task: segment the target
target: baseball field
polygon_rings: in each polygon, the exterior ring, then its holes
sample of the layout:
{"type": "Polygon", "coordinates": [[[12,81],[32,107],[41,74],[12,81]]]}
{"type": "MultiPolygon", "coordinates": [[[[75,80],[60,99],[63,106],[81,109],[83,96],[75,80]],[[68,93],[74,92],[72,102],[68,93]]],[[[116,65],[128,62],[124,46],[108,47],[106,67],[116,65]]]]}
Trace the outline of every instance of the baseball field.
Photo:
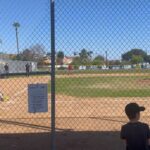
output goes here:
{"type": "MultiPolygon", "coordinates": [[[[86,73],[56,74],[56,121],[57,141],[59,144],[59,149],[71,150],[76,145],[80,146],[75,149],[83,149],[88,150],[92,144],[95,145],[95,150],[100,146],[101,146],[106,150],[111,148],[113,144],[116,149],[120,150],[123,148],[119,136],[119,132],[122,125],[128,121],[124,113],[124,108],[127,103],[132,102],[136,102],[146,107],[146,111],[142,115],[142,121],[150,123],[149,115],[150,111],[149,104],[150,106],[150,78],[149,73],[145,72],[131,73],[128,72],[124,73],[120,72],[114,73],[100,73],[102,74],[94,73],[86,73]],[[90,146],[89,142],[93,140],[90,146]]],[[[24,134],[33,134],[38,133],[45,134],[51,132],[50,123],[51,108],[50,93],[50,76],[32,76],[28,77],[11,77],[3,79],[0,79],[0,90],[4,95],[8,97],[8,100],[0,102],[0,126],[1,128],[0,133],[4,135],[13,134],[17,135],[24,134]],[[28,92],[27,94],[28,84],[35,84],[38,83],[48,83],[49,103],[49,112],[45,113],[28,113],[28,92]]],[[[7,143],[5,139],[1,139],[2,143],[7,143]]],[[[10,144],[13,141],[13,140],[10,140],[10,144]]]]}

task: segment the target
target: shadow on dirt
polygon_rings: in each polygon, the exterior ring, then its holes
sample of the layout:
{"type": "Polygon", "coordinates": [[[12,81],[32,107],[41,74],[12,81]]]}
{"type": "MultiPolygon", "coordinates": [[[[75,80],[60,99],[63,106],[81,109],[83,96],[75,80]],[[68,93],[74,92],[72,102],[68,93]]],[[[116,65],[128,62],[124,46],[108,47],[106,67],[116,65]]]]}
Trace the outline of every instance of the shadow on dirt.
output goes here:
{"type": "MultiPolygon", "coordinates": [[[[119,137],[119,132],[111,132],[107,131],[103,132],[99,131],[84,131],[78,132],[70,130],[60,130],[56,132],[56,145],[57,143],[56,149],[59,150],[123,150],[124,146],[122,142],[119,137]]],[[[50,150],[50,143],[51,139],[50,132],[46,132],[42,133],[38,133],[8,134],[0,134],[0,149],[3,150],[50,150]]]]}

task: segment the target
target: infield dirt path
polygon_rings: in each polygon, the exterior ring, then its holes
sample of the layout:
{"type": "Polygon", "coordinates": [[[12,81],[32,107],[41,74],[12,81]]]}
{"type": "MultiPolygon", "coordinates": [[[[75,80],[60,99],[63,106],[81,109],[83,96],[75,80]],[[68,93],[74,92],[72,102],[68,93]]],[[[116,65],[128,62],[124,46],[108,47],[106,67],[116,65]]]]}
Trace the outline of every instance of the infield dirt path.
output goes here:
{"type": "MultiPolygon", "coordinates": [[[[146,106],[146,111],[142,113],[142,120],[150,124],[150,97],[137,98],[122,98],[118,97],[114,98],[107,97],[95,98],[79,98],[70,96],[62,95],[56,95],[56,129],[57,137],[56,135],[57,149],[60,150],[100,150],[98,149],[107,150],[123,150],[124,148],[119,137],[119,132],[122,124],[128,121],[127,120],[124,114],[124,107],[127,103],[132,102],[137,102],[142,105],[146,106]]],[[[21,150],[26,149],[31,150],[35,149],[36,150],[49,150],[50,146],[50,134],[51,130],[50,123],[51,108],[50,95],[49,96],[49,111],[46,113],[42,113],[32,114],[28,113],[28,101],[27,90],[28,84],[43,83],[48,83],[51,78],[46,76],[44,77],[39,77],[0,79],[0,89],[3,93],[9,97],[9,101],[5,102],[0,102],[0,149],[7,150],[21,150]]],[[[65,75],[55,76],[58,78],[82,77],[107,76],[106,74],[85,75],[65,75]]],[[[135,74],[132,76],[148,76],[148,74],[135,74]]],[[[111,74],[110,76],[119,76],[121,75],[111,74]]],[[[132,74],[128,75],[127,74],[124,76],[129,76],[132,74]]]]}
{"type": "MultiPolygon", "coordinates": [[[[105,98],[101,97],[102,98],[79,98],[70,96],[62,95],[56,95],[56,125],[58,129],[71,129],[79,131],[85,131],[90,130],[95,131],[93,130],[110,131],[119,130],[121,125],[126,121],[127,121],[124,114],[124,107],[127,103],[131,102],[136,102],[147,107],[146,111],[143,114],[144,118],[142,118],[150,124],[150,97],[144,98],[114,98],[108,98],[110,97],[105,98]]],[[[20,78],[0,79],[0,91],[4,91],[2,92],[9,97],[9,102],[0,102],[0,111],[1,127],[3,128],[2,132],[18,132],[41,132],[45,131],[45,128],[29,128],[31,127],[20,124],[23,123],[34,125],[42,126],[48,128],[50,127],[50,115],[51,109],[50,94],[49,97],[49,113],[38,113],[34,114],[28,113],[28,109],[27,90],[28,84],[43,83],[48,83],[51,77],[46,76],[42,77],[38,77],[20,78]],[[14,121],[19,122],[18,126],[13,122],[4,122],[6,121],[14,121]]],[[[58,77],[79,77],[76,75],[64,75],[58,77]]],[[[89,76],[96,76],[90,74],[89,76]]],[[[95,75],[100,77],[101,75],[95,75]]],[[[117,74],[111,74],[112,76],[117,74]]]]}

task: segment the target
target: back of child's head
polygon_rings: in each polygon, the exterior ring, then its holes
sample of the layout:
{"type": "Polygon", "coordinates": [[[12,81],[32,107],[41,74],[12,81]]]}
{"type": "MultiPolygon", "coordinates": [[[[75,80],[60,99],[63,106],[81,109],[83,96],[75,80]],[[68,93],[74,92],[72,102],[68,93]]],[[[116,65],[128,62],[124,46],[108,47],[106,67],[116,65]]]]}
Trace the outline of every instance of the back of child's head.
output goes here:
{"type": "Polygon", "coordinates": [[[145,107],[141,106],[140,106],[136,103],[131,103],[127,104],[125,108],[125,112],[128,118],[131,120],[136,118],[137,113],[140,113],[140,111],[144,111],[145,109],[145,107]]]}

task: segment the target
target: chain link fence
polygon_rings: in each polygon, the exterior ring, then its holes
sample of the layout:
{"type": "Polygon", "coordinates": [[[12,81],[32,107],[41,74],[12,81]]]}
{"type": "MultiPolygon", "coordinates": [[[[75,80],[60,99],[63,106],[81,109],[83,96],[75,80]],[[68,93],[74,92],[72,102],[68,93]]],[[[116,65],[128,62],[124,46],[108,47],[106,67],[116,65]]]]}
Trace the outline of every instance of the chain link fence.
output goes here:
{"type": "MultiPolygon", "coordinates": [[[[0,2],[0,9],[1,11],[0,16],[1,20],[0,27],[0,149],[5,150],[26,150],[24,149],[33,150],[42,150],[50,149],[50,133],[51,129],[50,112],[51,108],[50,95],[50,63],[51,52],[50,43],[50,0],[29,1],[31,0],[14,0],[16,1],[8,0],[0,2]],[[47,94],[48,92],[48,111],[42,113],[34,111],[34,112],[29,109],[29,103],[28,99],[30,98],[28,87],[34,85],[36,86],[46,84],[48,87],[47,94]]],[[[38,103],[38,99],[39,98],[35,97],[33,102],[38,103]]],[[[32,97],[33,93],[30,92],[32,97]]],[[[45,99],[41,97],[43,100],[45,99]]]]}
{"type": "Polygon", "coordinates": [[[135,102],[146,107],[146,111],[141,115],[141,120],[149,124],[150,123],[149,114],[149,98],[150,94],[149,81],[149,61],[150,52],[149,45],[149,7],[150,3],[148,1],[134,0],[130,1],[112,0],[71,0],[59,0],[55,1],[56,7],[56,53],[57,57],[56,80],[56,128],[64,129],[63,138],[59,138],[59,133],[56,138],[58,143],[62,143],[55,146],[59,149],[101,150],[120,150],[126,148],[120,139],[120,127],[128,121],[124,111],[125,105],[131,102],[135,102]]]}
{"type": "MultiPolygon", "coordinates": [[[[123,109],[129,102],[135,102],[146,107],[146,111],[142,113],[141,120],[149,124],[150,100],[150,79],[149,75],[150,71],[149,27],[149,9],[150,2],[147,0],[128,0],[124,1],[120,0],[50,0],[27,1],[19,0],[2,0],[0,3],[1,14],[0,37],[0,127],[0,148],[4,150],[27,150],[46,150],[50,149],[67,150],[123,150],[125,146],[120,139],[120,127],[128,121],[123,109]],[[29,112],[29,93],[28,86],[33,85],[47,84],[48,107],[48,111],[42,113],[34,112],[29,112]]],[[[37,97],[33,99],[37,102],[37,97]]]]}

